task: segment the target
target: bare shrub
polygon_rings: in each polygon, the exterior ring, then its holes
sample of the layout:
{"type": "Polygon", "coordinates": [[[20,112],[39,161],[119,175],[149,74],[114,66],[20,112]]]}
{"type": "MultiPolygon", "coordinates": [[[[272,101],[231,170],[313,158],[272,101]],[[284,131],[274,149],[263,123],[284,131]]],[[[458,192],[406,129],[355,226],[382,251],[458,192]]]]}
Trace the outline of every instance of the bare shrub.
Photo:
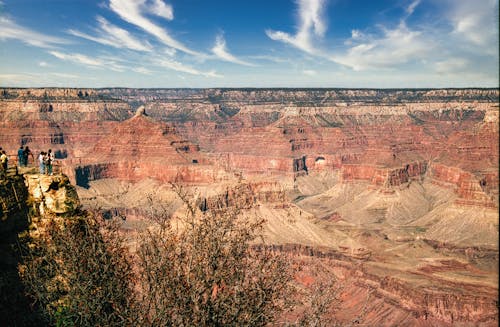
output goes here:
{"type": "Polygon", "coordinates": [[[36,305],[44,315],[47,322],[60,326],[119,326],[130,325],[135,319],[132,283],[132,270],[124,243],[118,231],[118,225],[112,221],[106,221],[95,212],[88,212],[69,218],[60,218],[52,217],[38,222],[38,228],[29,235],[27,241],[28,247],[20,273],[36,305]]]}
{"type": "Polygon", "coordinates": [[[264,220],[258,217],[246,218],[241,213],[251,209],[247,197],[236,194],[230,202],[226,199],[201,211],[197,198],[180,187],[173,186],[185,209],[180,217],[171,218],[168,208],[158,204],[150,205],[153,226],[140,232],[132,258],[116,221],[103,219],[97,212],[85,212],[73,217],[49,217],[35,222],[38,228],[29,233],[24,265],[20,267],[21,275],[37,308],[43,313],[47,323],[59,326],[261,326],[279,324],[276,320],[297,309],[297,304],[305,302],[305,309],[293,323],[285,319],[283,325],[319,326],[334,325],[333,314],[338,292],[334,281],[318,284],[303,290],[293,279],[292,261],[263,243],[262,235],[264,220]]]}
{"type": "Polygon", "coordinates": [[[203,212],[198,209],[191,195],[178,186],[174,188],[186,207],[186,214],[174,223],[168,216],[157,218],[158,225],[144,233],[137,255],[139,263],[143,295],[143,312],[147,313],[141,323],[145,325],[202,326],[263,326],[275,320],[280,312],[285,308],[287,295],[290,290],[291,274],[285,259],[266,248],[252,249],[251,244],[260,234],[264,222],[261,218],[254,221],[242,219],[237,203],[231,207],[222,205],[203,212]]]}

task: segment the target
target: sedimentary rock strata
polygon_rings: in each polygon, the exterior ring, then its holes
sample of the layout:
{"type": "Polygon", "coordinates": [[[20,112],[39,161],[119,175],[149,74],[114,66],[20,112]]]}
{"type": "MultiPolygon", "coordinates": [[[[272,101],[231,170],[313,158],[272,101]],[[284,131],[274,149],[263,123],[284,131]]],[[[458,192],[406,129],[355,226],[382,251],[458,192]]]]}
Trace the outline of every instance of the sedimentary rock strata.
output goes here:
{"type": "Polygon", "coordinates": [[[213,207],[238,203],[249,218],[256,215],[267,220],[266,242],[282,250],[301,249],[316,257],[329,257],[351,274],[362,271],[345,297],[345,313],[360,307],[359,301],[369,295],[376,297],[365,318],[373,324],[441,324],[479,322],[496,325],[495,299],[498,289],[499,101],[499,89],[408,90],[197,89],[146,90],[130,89],[4,89],[0,101],[0,145],[14,156],[20,145],[28,145],[35,153],[50,148],[55,152],[61,169],[76,184],[84,204],[97,204],[115,214],[131,213],[127,229],[144,221],[146,202],[141,199],[147,195],[172,204],[171,215],[179,209],[169,183],[181,184],[198,193],[200,209],[209,210],[213,207]],[[378,318],[386,309],[395,319],[383,321],[378,318]]]}

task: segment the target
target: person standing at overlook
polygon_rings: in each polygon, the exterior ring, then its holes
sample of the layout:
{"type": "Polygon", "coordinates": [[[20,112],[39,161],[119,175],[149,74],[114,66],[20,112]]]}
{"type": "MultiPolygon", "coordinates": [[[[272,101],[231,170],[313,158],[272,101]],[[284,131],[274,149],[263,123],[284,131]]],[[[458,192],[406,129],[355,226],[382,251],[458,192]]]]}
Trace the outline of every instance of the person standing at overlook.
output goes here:
{"type": "Polygon", "coordinates": [[[46,174],[51,175],[52,175],[53,168],[53,164],[54,160],[55,160],[54,155],[51,149],[49,149],[47,154],[46,155],[46,174]]]}
{"type": "Polygon", "coordinates": [[[34,163],[35,161],[33,154],[29,148],[30,147],[26,146],[23,153],[23,162],[24,166],[28,166],[28,158],[30,154],[34,163]]]}
{"type": "Polygon", "coordinates": [[[39,170],[40,174],[45,174],[45,158],[46,154],[43,150],[38,157],[39,163],[39,170]]]}
{"type": "MultiPolygon", "coordinates": [[[[4,171],[3,166],[0,162],[0,178],[4,178],[6,173],[6,171],[4,171]]],[[[1,146],[0,149],[0,161],[1,159],[1,158],[3,154],[3,151],[1,146]]]]}
{"type": "Polygon", "coordinates": [[[17,152],[18,162],[18,166],[21,167],[25,166],[24,163],[24,149],[21,145],[17,152]]]}
{"type": "Polygon", "coordinates": [[[0,158],[0,162],[3,170],[6,172],[8,168],[8,157],[5,150],[2,150],[1,153],[0,158]]]}

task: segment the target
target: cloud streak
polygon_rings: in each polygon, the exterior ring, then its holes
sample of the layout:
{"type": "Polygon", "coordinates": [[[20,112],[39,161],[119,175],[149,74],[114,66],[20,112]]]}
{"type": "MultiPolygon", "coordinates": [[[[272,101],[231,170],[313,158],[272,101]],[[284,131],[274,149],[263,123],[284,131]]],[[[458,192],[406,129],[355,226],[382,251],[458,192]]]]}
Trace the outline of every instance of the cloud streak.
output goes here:
{"type": "Polygon", "coordinates": [[[47,35],[21,26],[17,24],[12,20],[5,17],[0,17],[0,40],[11,39],[15,39],[32,46],[43,48],[53,48],[59,45],[68,44],[68,41],[60,38],[47,35]]]}
{"type": "Polygon", "coordinates": [[[324,12],[326,7],[326,0],[298,0],[298,29],[295,35],[280,31],[266,30],[267,36],[273,40],[283,42],[291,45],[301,50],[311,54],[317,53],[317,50],[312,42],[316,38],[322,38],[327,30],[327,27],[324,16],[324,12]]]}
{"type": "Polygon", "coordinates": [[[154,36],[165,45],[194,56],[201,56],[201,54],[195,51],[190,49],[180,42],[176,40],[165,30],[148,19],[144,14],[145,13],[153,14],[170,20],[173,19],[173,11],[170,6],[165,5],[161,0],[155,0],[152,5],[144,0],[110,0],[110,9],[117,14],[120,18],[154,36]],[[159,9],[159,11],[155,11],[155,8],[159,9]]]}
{"type": "Polygon", "coordinates": [[[160,58],[156,58],[153,62],[153,64],[162,67],[172,70],[193,75],[197,75],[207,77],[217,77],[219,78],[223,76],[218,74],[214,71],[204,72],[192,67],[172,59],[160,58]]]}
{"type": "Polygon", "coordinates": [[[119,72],[123,72],[125,69],[125,67],[116,63],[116,61],[112,60],[106,60],[102,58],[93,58],[82,54],[76,53],[65,53],[57,51],[49,51],[48,53],[57,58],[61,60],[83,65],[92,68],[107,68],[119,72]]]}
{"type": "Polygon", "coordinates": [[[405,23],[401,22],[395,29],[387,29],[382,27],[382,35],[378,36],[366,35],[358,33],[353,33],[351,39],[346,43],[352,45],[345,53],[332,55],[330,59],[333,61],[351,68],[357,71],[372,69],[386,69],[395,67],[426,56],[432,48],[433,44],[423,36],[422,32],[409,29],[405,23]]]}
{"type": "Polygon", "coordinates": [[[254,67],[255,65],[253,64],[240,59],[229,53],[226,47],[226,43],[224,38],[222,34],[218,34],[220,35],[217,35],[215,44],[213,48],[212,47],[212,52],[219,58],[225,61],[241,65],[254,67]]]}
{"type": "Polygon", "coordinates": [[[431,50],[435,47],[435,43],[429,35],[425,35],[422,31],[414,30],[408,27],[406,21],[414,12],[417,7],[420,3],[420,0],[414,0],[405,9],[405,15],[401,18],[398,26],[394,28],[387,28],[381,25],[378,26],[382,33],[377,35],[366,34],[358,30],[352,30],[350,39],[344,43],[350,46],[344,54],[336,54],[330,57],[331,60],[351,68],[356,71],[375,69],[394,69],[399,66],[425,58],[431,50]]]}
{"type": "Polygon", "coordinates": [[[142,42],[134,37],[126,30],[109,23],[105,18],[98,16],[97,21],[99,25],[98,36],[94,36],[72,29],[68,30],[69,34],[79,37],[105,45],[111,46],[117,48],[125,48],[138,51],[143,51],[147,52],[152,51],[152,46],[147,42],[142,42]]]}

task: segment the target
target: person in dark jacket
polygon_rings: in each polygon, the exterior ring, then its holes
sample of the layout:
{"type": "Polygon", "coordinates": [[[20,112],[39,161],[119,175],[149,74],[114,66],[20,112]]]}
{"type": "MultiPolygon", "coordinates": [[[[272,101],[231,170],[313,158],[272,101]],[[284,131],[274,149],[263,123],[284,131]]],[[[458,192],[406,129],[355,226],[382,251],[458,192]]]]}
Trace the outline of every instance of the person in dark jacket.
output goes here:
{"type": "Polygon", "coordinates": [[[24,161],[24,149],[21,145],[17,152],[18,160],[18,166],[21,167],[25,166],[24,161]]]}
{"type": "Polygon", "coordinates": [[[24,166],[28,166],[28,157],[31,155],[34,163],[35,160],[33,154],[29,148],[30,147],[26,146],[23,153],[24,161],[23,160],[24,166]]]}

